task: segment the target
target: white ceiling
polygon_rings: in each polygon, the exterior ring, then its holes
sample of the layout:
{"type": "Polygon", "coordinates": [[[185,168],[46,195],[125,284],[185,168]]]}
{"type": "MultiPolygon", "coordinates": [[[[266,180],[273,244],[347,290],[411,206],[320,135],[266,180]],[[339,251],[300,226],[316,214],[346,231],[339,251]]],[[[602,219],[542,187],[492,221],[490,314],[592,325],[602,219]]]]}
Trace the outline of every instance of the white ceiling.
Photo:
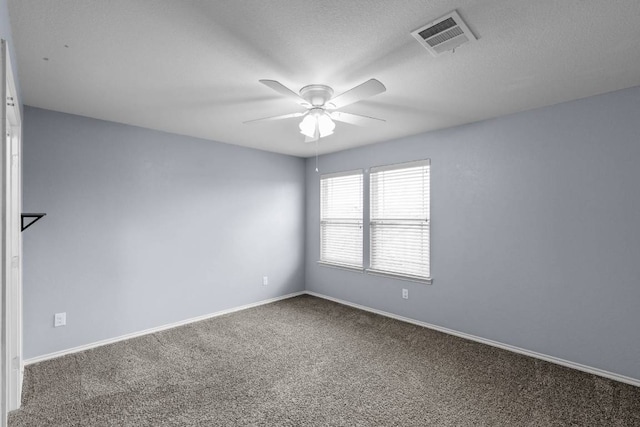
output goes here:
{"type": "Polygon", "coordinates": [[[209,1],[181,0],[8,0],[23,100],[28,105],[304,157],[315,155],[315,144],[305,144],[298,130],[299,119],[243,124],[246,120],[301,111],[299,106],[259,83],[259,79],[276,79],[295,91],[310,83],[329,84],[338,94],[373,77],[388,87],[385,93],[346,107],[342,111],[384,118],[386,122],[362,128],[338,122],[335,134],[320,140],[319,150],[321,154],[508,114],[629,87],[640,85],[640,1],[636,0],[348,0],[259,0],[209,1]],[[409,32],[456,8],[479,40],[435,59],[411,36],[409,32]]]}

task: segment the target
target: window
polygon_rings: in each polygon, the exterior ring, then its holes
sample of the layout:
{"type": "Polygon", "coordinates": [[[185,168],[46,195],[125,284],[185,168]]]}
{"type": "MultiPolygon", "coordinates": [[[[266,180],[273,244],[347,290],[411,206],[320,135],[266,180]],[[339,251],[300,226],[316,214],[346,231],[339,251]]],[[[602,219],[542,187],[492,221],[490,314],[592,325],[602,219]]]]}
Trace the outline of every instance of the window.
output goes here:
{"type": "Polygon", "coordinates": [[[393,275],[421,281],[430,282],[430,160],[423,160],[414,162],[370,168],[370,272],[393,275]]]}
{"type": "Polygon", "coordinates": [[[321,175],[321,216],[320,220],[321,238],[320,262],[338,266],[362,268],[363,236],[362,232],[363,218],[363,170],[321,175]]]}

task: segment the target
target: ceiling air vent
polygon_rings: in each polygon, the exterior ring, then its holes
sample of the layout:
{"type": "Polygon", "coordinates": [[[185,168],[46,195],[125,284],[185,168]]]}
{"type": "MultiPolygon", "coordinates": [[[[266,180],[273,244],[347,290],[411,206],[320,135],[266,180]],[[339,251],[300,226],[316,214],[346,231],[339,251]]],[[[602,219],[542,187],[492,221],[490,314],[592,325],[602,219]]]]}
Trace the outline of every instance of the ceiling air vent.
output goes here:
{"type": "Polygon", "coordinates": [[[433,56],[437,56],[445,52],[454,50],[459,46],[467,42],[477,40],[455,10],[422,27],[411,32],[411,33],[433,56]]]}

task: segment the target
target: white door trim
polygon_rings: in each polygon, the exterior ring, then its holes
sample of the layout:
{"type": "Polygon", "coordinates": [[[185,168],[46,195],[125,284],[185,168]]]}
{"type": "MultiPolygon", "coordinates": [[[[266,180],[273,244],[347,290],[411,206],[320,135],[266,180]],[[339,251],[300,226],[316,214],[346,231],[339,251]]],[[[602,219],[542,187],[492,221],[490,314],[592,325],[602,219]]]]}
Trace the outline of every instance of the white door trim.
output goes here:
{"type": "Polygon", "coordinates": [[[23,373],[22,346],[22,252],[21,225],[21,129],[19,117],[19,108],[14,102],[12,106],[8,106],[7,111],[14,110],[15,117],[18,117],[15,121],[10,118],[12,114],[8,114],[7,132],[10,144],[9,150],[11,154],[8,189],[9,193],[9,224],[10,228],[7,234],[11,251],[10,278],[8,297],[8,309],[10,330],[8,334],[10,374],[9,381],[9,411],[20,408],[23,373]]]}
{"type": "Polygon", "coordinates": [[[22,353],[22,336],[21,227],[21,114],[17,100],[15,84],[6,42],[2,39],[0,50],[0,86],[2,93],[0,97],[0,119],[4,136],[0,158],[2,167],[0,182],[2,203],[0,232],[1,240],[0,247],[2,274],[1,308],[2,328],[1,336],[2,354],[0,358],[2,373],[0,396],[0,426],[5,426],[8,411],[20,408],[23,370],[22,353]]]}
{"type": "MultiPolygon", "coordinates": [[[[2,201],[2,205],[0,211],[0,252],[1,288],[0,296],[1,302],[0,310],[1,314],[0,347],[1,345],[0,360],[1,377],[0,382],[0,426],[4,427],[7,423],[8,403],[8,386],[9,368],[8,357],[9,353],[8,346],[8,339],[7,335],[9,331],[7,310],[8,306],[7,291],[7,240],[7,200],[6,181],[7,149],[6,138],[3,138],[2,149],[0,149],[0,163],[1,167],[0,180],[0,196],[2,201]]],[[[2,135],[6,135],[6,102],[2,102],[6,97],[6,87],[5,83],[6,79],[6,42],[2,39],[0,50],[0,123],[2,135]]]]}

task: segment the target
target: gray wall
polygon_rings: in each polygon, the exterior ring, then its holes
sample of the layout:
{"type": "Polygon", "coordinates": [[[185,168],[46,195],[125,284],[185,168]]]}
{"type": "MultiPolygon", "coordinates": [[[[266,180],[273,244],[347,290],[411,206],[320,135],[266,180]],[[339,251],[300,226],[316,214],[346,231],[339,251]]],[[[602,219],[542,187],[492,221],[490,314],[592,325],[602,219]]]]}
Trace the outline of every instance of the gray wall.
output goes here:
{"type": "Polygon", "coordinates": [[[456,128],[420,135],[320,157],[321,174],[425,158],[432,159],[432,274],[435,282],[431,286],[318,266],[319,248],[319,175],[314,172],[314,159],[307,159],[307,237],[306,286],[308,290],[467,333],[640,379],[640,223],[640,87],[629,89],[456,128]],[[401,288],[409,288],[409,300],[401,300],[401,288]]]}
{"type": "Polygon", "coordinates": [[[24,232],[24,358],[29,358],[286,294],[304,289],[304,163],[303,159],[34,108],[25,107],[24,132],[24,212],[47,212],[47,216],[24,232]],[[67,311],[67,327],[53,328],[53,314],[67,311]],[[262,275],[269,275],[269,286],[262,286],[262,275]]]}

